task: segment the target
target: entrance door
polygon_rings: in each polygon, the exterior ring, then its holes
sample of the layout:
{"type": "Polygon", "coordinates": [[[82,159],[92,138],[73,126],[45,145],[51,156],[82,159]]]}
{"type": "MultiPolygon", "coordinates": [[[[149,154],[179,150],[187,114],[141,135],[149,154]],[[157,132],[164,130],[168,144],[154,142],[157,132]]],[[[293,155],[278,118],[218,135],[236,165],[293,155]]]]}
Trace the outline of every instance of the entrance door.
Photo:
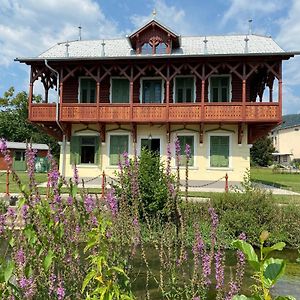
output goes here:
{"type": "Polygon", "coordinates": [[[158,138],[153,138],[151,139],[141,139],[141,149],[146,148],[144,149],[150,150],[150,151],[159,155],[160,155],[160,139],[158,138]]]}
{"type": "Polygon", "coordinates": [[[25,152],[24,150],[15,150],[14,153],[14,157],[13,164],[14,170],[19,171],[25,171],[26,169],[25,152]]]}

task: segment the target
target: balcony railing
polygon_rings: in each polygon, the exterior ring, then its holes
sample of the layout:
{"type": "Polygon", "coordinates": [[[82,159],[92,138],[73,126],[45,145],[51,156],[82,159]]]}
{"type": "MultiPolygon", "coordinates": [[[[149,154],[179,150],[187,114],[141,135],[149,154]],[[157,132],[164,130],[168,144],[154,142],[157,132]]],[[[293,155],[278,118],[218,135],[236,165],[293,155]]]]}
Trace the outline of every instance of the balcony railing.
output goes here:
{"type": "MultiPolygon", "coordinates": [[[[61,122],[108,122],[112,123],[119,122],[137,122],[141,123],[158,122],[183,122],[187,123],[192,122],[276,122],[280,120],[281,116],[281,110],[278,102],[247,102],[244,104],[241,102],[219,103],[206,103],[183,103],[158,104],[98,104],[82,104],[74,103],[70,104],[64,103],[60,108],[60,113],[59,117],[61,122]]],[[[55,121],[56,109],[54,103],[49,104],[32,104],[30,108],[30,121],[38,122],[49,121],[55,121]]]]}

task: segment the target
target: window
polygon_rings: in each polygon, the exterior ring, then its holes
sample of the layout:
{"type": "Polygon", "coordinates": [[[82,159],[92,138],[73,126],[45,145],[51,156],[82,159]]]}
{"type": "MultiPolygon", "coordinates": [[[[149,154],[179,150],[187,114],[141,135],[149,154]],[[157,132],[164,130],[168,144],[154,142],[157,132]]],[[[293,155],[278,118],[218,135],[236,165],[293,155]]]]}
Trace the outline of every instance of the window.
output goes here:
{"type": "Polygon", "coordinates": [[[153,48],[149,43],[145,43],[142,47],[142,54],[152,54],[153,52],[153,48]]]}
{"type": "Polygon", "coordinates": [[[210,167],[222,168],[226,168],[229,167],[229,149],[230,137],[228,136],[210,136],[210,167]]]}
{"type": "Polygon", "coordinates": [[[175,102],[179,103],[194,102],[194,78],[192,77],[178,77],[176,78],[175,79],[175,102]]]}
{"type": "Polygon", "coordinates": [[[99,137],[97,136],[72,136],[71,139],[70,151],[71,153],[70,158],[71,164],[76,164],[74,165],[83,164],[98,164],[99,162],[99,137]]]}
{"type": "Polygon", "coordinates": [[[159,155],[160,153],[160,139],[158,138],[144,138],[142,139],[141,140],[141,149],[146,148],[144,149],[150,150],[150,151],[159,155]]]}
{"type": "Polygon", "coordinates": [[[15,161],[25,161],[25,151],[16,150],[15,153],[15,161]]]}
{"type": "Polygon", "coordinates": [[[110,138],[109,157],[110,166],[111,165],[118,165],[120,159],[122,162],[122,155],[124,152],[128,152],[129,142],[129,136],[127,135],[111,135],[110,138]]]}
{"type": "Polygon", "coordinates": [[[112,78],[111,83],[111,103],[129,103],[129,82],[127,79],[119,78],[112,78]]]}
{"type": "Polygon", "coordinates": [[[230,100],[230,77],[228,76],[212,76],[210,79],[210,102],[229,102],[230,100]]]}
{"type": "Polygon", "coordinates": [[[194,136],[188,136],[190,135],[183,136],[179,135],[178,138],[180,146],[180,157],[181,155],[180,161],[180,165],[184,166],[185,164],[186,166],[186,155],[185,151],[187,143],[190,147],[191,151],[191,157],[189,162],[189,166],[193,166],[194,164],[194,136]]]}
{"type": "Polygon", "coordinates": [[[143,79],[142,82],[142,102],[145,103],[161,103],[162,101],[162,80],[158,79],[154,80],[147,80],[143,79]]]}
{"type": "Polygon", "coordinates": [[[80,103],[95,103],[96,101],[96,84],[95,80],[88,78],[81,78],[80,81],[80,103]]]}

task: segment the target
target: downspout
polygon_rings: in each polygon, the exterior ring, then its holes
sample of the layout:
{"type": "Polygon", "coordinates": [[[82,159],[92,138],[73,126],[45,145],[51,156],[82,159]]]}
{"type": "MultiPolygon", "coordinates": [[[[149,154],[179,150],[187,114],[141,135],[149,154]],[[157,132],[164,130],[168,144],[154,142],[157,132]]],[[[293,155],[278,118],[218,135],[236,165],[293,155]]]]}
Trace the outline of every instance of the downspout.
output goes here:
{"type": "Polygon", "coordinates": [[[44,61],[47,68],[54,72],[56,74],[57,78],[57,91],[56,110],[56,122],[63,134],[63,146],[62,144],[63,150],[63,155],[62,168],[61,172],[63,177],[65,177],[65,173],[66,155],[66,135],[62,126],[59,121],[59,109],[60,97],[60,93],[59,89],[60,79],[59,72],[51,67],[48,63],[47,59],[44,60],[44,61]]]}

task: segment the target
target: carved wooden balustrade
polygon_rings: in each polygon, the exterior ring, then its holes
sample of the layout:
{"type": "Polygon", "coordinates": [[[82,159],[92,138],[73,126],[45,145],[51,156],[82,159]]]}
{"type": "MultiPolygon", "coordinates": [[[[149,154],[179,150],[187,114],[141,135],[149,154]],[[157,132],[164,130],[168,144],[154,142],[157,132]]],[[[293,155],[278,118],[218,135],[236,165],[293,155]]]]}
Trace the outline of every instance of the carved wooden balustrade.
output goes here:
{"type": "MultiPolygon", "coordinates": [[[[186,122],[184,123],[198,122],[276,122],[280,120],[281,114],[279,103],[251,102],[243,104],[242,102],[233,102],[229,103],[206,103],[203,105],[200,103],[176,104],[169,104],[169,107],[165,104],[134,104],[131,108],[131,104],[102,104],[99,106],[96,104],[63,104],[60,108],[60,121],[65,122],[104,122],[113,123],[117,122],[124,123],[136,122],[141,123],[145,123],[154,122],[158,123],[169,122],[186,122]]],[[[56,111],[55,104],[31,104],[30,121],[55,121],[56,111]]]]}

